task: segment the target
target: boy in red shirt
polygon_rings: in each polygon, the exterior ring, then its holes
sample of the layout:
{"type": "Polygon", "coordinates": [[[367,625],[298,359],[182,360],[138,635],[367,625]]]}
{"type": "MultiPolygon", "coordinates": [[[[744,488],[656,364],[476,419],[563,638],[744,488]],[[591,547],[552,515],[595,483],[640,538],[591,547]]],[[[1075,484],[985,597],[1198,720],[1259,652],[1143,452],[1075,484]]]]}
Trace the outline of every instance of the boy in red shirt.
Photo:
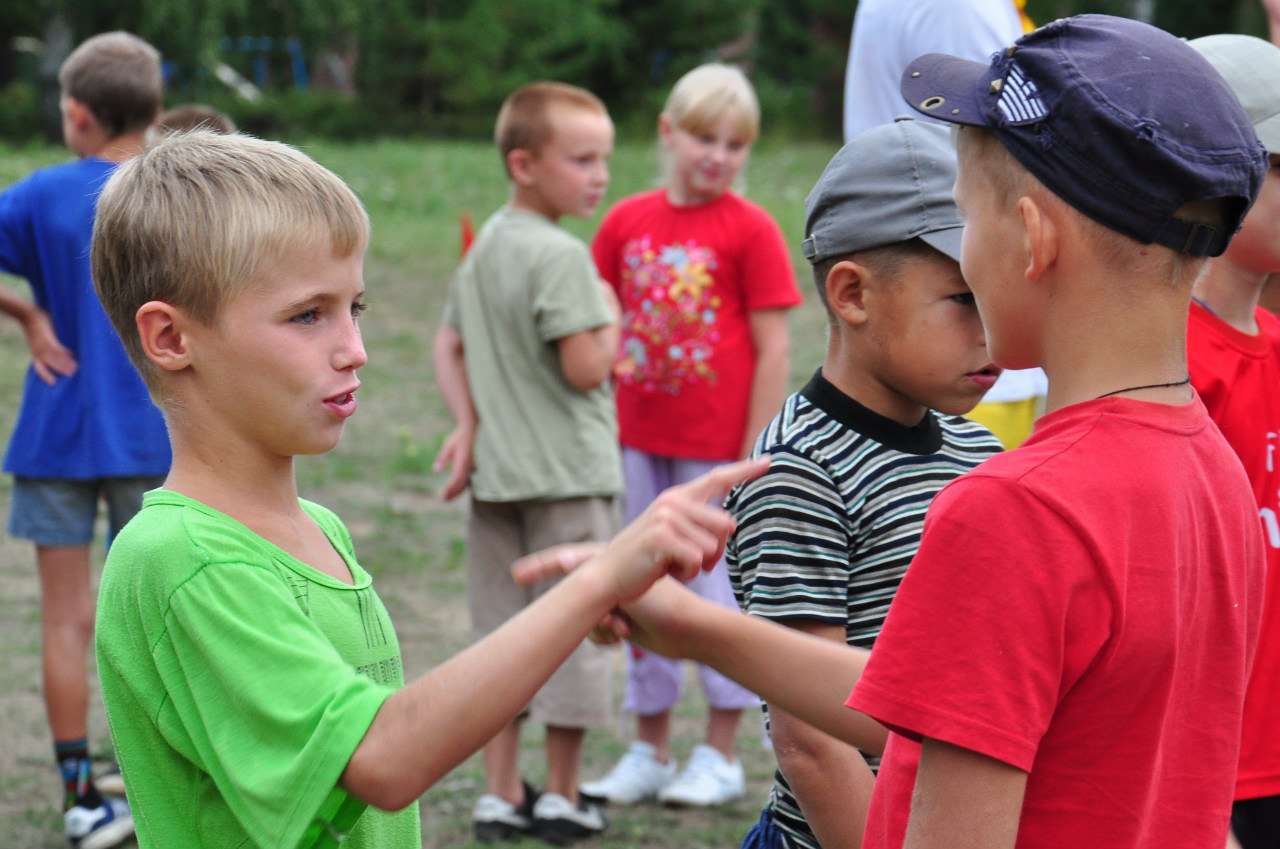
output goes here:
{"type": "Polygon", "coordinates": [[[1189,43],[1221,73],[1241,101],[1269,155],[1271,165],[1258,199],[1224,255],[1210,260],[1194,284],[1188,324],[1188,357],[1192,382],[1211,416],[1241,460],[1252,484],[1264,535],[1268,568],[1263,619],[1256,660],[1246,693],[1241,748],[1232,815],[1232,830],[1245,849],[1280,846],[1280,738],[1275,733],[1275,716],[1280,703],[1280,623],[1275,606],[1280,600],[1280,470],[1274,458],[1280,425],[1280,319],[1257,305],[1268,276],[1280,270],[1280,92],[1273,83],[1280,75],[1280,47],[1251,36],[1226,34],[1204,37],[1189,43]]]}

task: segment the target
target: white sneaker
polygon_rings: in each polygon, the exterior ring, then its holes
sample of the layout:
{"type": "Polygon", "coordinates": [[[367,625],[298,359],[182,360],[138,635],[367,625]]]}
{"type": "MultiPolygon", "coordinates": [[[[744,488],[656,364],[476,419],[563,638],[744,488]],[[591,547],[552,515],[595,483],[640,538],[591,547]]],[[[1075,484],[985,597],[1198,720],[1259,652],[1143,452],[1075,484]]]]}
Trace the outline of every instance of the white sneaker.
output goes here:
{"type": "Polygon", "coordinates": [[[654,796],[675,778],[677,767],[675,760],[671,758],[665,765],[657,760],[655,747],[643,741],[635,741],[607,776],[598,780],[581,784],[579,794],[589,799],[621,805],[631,805],[654,796]]]}
{"type": "Polygon", "coordinates": [[[498,795],[487,793],[479,797],[473,806],[472,817],[474,833],[477,841],[485,843],[508,840],[518,835],[531,832],[533,824],[532,819],[533,807],[540,795],[526,781],[523,785],[525,795],[524,800],[519,806],[513,805],[505,799],[498,795]]]}
{"type": "Polygon", "coordinates": [[[745,783],[742,765],[738,760],[729,761],[716,749],[703,743],[695,747],[685,768],[679,776],[658,793],[658,801],[666,805],[703,807],[717,805],[741,797],[745,791],[745,783]]]}
{"type": "Polygon", "coordinates": [[[533,833],[543,840],[561,846],[567,846],[581,839],[602,834],[607,826],[607,821],[597,805],[584,799],[575,805],[558,793],[543,793],[533,808],[533,833]]]}
{"type": "Polygon", "coordinates": [[[76,806],[66,811],[64,818],[67,837],[73,849],[105,849],[116,846],[134,834],[134,824],[128,804],[121,798],[105,798],[102,805],[96,808],[76,806]]]}

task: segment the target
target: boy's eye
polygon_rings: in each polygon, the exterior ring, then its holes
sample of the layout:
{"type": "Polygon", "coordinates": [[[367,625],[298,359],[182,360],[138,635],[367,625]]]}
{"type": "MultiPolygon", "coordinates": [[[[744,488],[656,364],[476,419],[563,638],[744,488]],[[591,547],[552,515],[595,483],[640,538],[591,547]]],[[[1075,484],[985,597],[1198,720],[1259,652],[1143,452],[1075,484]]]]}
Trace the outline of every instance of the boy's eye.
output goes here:
{"type": "Polygon", "coordinates": [[[354,302],[351,306],[351,312],[352,318],[358,320],[361,314],[368,310],[369,306],[367,303],[361,302],[354,302]]]}
{"type": "Polygon", "coordinates": [[[316,308],[311,308],[295,315],[290,321],[305,325],[312,325],[319,319],[319,312],[316,308]]]}
{"type": "Polygon", "coordinates": [[[951,296],[951,300],[959,304],[967,306],[971,306],[975,305],[975,299],[972,292],[964,292],[951,296]]]}

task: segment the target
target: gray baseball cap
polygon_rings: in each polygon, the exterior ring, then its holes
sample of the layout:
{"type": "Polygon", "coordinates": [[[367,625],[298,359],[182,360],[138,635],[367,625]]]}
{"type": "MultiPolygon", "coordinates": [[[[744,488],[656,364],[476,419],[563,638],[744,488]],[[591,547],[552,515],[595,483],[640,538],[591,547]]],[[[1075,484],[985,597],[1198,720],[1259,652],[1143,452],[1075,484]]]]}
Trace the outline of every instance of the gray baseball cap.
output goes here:
{"type": "Polygon", "coordinates": [[[919,238],[953,259],[959,261],[963,222],[953,199],[957,157],[947,128],[902,117],[892,123],[871,128],[844,145],[831,160],[806,199],[804,254],[812,265],[833,257],[919,238]]]}
{"type": "Polygon", "coordinates": [[[1268,41],[1252,36],[1236,34],[1218,34],[1195,39],[1189,42],[1223,77],[1241,102],[1258,136],[1269,154],[1280,154],[1280,48],[1268,41]]]}

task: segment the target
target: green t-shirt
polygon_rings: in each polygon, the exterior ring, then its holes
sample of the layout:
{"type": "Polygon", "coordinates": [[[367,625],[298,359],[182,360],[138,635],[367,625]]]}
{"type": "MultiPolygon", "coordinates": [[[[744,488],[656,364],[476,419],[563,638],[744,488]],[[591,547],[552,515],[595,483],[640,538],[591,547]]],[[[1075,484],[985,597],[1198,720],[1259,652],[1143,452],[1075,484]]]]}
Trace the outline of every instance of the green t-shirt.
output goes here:
{"type": "Polygon", "coordinates": [[[613,322],[588,246],[550,220],[534,212],[503,207],[485,223],[458,272],[445,307],[444,322],[462,336],[469,387],[478,416],[471,487],[474,497],[487,501],[550,500],[619,494],[622,484],[615,404],[611,382],[582,393],[567,382],[560,367],[557,340],[613,322]]]}
{"type": "Polygon", "coordinates": [[[102,577],[97,612],[97,649],[101,686],[114,743],[127,784],[141,849],[224,847],[368,847],[372,849],[417,849],[421,845],[417,804],[395,814],[372,809],[337,786],[339,777],[385,699],[404,683],[398,640],[369,575],[356,562],[349,533],[333,513],[315,503],[300,502],[349,565],[355,584],[346,585],[301,562],[226,515],[176,493],[158,489],[145,495],[142,509],[114,540],[102,577]]]}

